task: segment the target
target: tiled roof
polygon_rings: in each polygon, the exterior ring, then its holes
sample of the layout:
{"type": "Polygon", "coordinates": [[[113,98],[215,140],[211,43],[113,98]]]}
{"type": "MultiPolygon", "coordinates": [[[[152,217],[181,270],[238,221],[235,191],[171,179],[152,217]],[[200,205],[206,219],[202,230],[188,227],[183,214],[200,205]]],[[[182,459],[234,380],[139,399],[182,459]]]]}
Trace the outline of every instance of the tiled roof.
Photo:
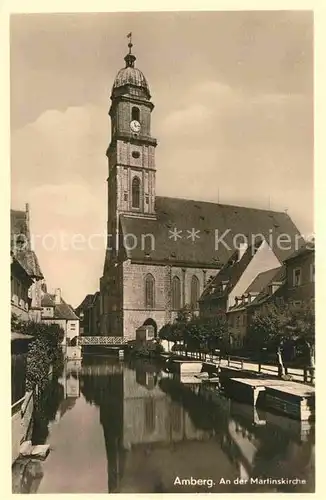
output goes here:
{"type": "Polygon", "coordinates": [[[44,307],[54,307],[55,305],[54,299],[55,295],[54,294],[46,293],[45,293],[42,298],[41,301],[41,306],[44,307]]]}
{"type": "Polygon", "coordinates": [[[12,255],[11,260],[11,273],[19,273],[20,278],[21,277],[30,285],[34,282],[32,278],[26,270],[24,266],[19,262],[16,257],[12,255]]]}
{"type": "Polygon", "coordinates": [[[289,257],[287,257],[286,261],[289,261],[300,256],[305,254],[312,253],[315,251],[314,244],[313,244],[310,242],[306,242],[297,250],[292,253],[289,257]]]}
{"type": "Polygon", "coordinates": [[[36,254],[29,248],[30,242],[26,240],[29,239],[29,229],[27,219],[26,211],[14,210],[10,209],[11,235],[11,252],[13,252],[16,258],[30,276],[39,279],[44,279],[36,254]],[[20,250],[16,247],[17,239],[21,234],[25,237],[22,241],[23,244],[27,245],[20,250]]]}
{"type": "MultiPolygon", "coordinates": [[[[81,311],[89,308],[90,307],[91,307],[94,297],[95,294],[87,294],[81,303],[75,310],[76,311],[81,311]]],[[[97,293],[99,293],[98,291],[97,293]]]]}
{"type": "MultiPolygon", "coordinates": [[[[254,247],[249,246],[244,253],[240,260],[238,260],[238,251],[235,251],[231,257],[216,276],[213,279],[206,288],[201,296],[200,301],[205,300],[209,300],[228,295],[232,290],[253,258],[255,253],[254,247]]],[[[259,245],[255,248],[258,249],[259,245]]]]}
{"type": "Polygon", "coordinates": [[[23,250],[16,252],[15,257],[24,268],[30,277],[34,277],[39,279],[43,279],[44,277],[42,272],[36,255],[34,251],[30,250],[23,250]]]}
{"type": "Polygon", "coordinates": [[[285,283],[283,283],[272,295],[267,288],[262,291],[249,306],[250,307],[254,307],[258,306],[267,301],[279,297],[283,297],[285,293],[285,283]]]}
{"type": "Polygon", "coordinates": [[[263,303],[272,298],[280,297],[284,296],[285,290],[285,281],[286,275],[285,266],[281,266],[279,270],[260,292],[257,296],[248,306],[253,307],[257,306],[263,303]],[[282,285],[271,295],[269,285],[272,283],[279,283],[282,282],[282,285]]]}
{"type": "Polygon", "coordinates": [[[67,304],[61,297],[61,304],[55,304],[55,295],[53,294],[45,293],[42,298],[41,303],[42,307],[54,307],[54,312],[53,319],[77,320],[79,319],[75,313],[71,305],[67,304]]]}
{"type": "MultiPolygon", "coordinates": [[[[244,295],[248,295],[250,293],[256,295],[250,303],[245,304],[241,302],[237,305],[230,308],[230,312],[242,310],[249,306],[254,305],[258,305],[272,297],[271,296],[269,286],[272,283],[283,283],[280,287],[283,291],[283,285],[286,275],[285,265],[260,273],[252,282],[244,293],[244,295]]],[[[280,295],[279,289],[274,292],[273,296],[280,295]]]]}
{"type": "Polygon", "coordinates": [[[271,233],[273,237],[271,246],[277,258],[282,261],[294,251],[278,248],[276,244],[278,235],[286,232],[295,246],[295,235],[299,235],[299,231],[286,213],[199,201],[175,198],[161,197],[156,197],[156,219],[123,215],[120,217],[122,231],[124,235],[131,233],[137,238],[137,245],[133,250],[126,249],[126,257],[136,261],[173,263],[204,266],[208,268],[221,268],[234,252],[233,238],[237,234],[242,234],[251,242],[253,235],[261,234],[268,240],[271,233]],[[155,248],[151,251],[150,237],[144,238],[148,248],[142,248],[142,235],[151,234],[155,243],[155,248]],[[223,240],[229,249],[223,243],[219,243],[217,249],[215,244],[216,230],[218,237],[227,232],[223,240]],[[188,231],[196,230],[199,237],[192,241],[188,231]],[[173,238],[171,233],[175,228],[179,231],[182,238],[173,238]]]}
{"type": "Polygon", "coordinates": [[[271,281],[282,281],[285,277],[285,269],[283,266],[279,266],[279,267],[268,270],[259,274],[252,282],[247,289],[245,293],[258,293],[262,291],[271,281]]]}
{"type": "Polygon", "coordinates": [[[26,218],[26,212],[24,211],[11,209],[10,212],[11,234],[11,244],[13,244],[13,239],[14,235],[18,235],[20,234],[27,235],[28,231],[27,223],[26,218]]]}
{"type": "Polygon", "coordinates": [[[77,315],[75,313],[72,307],[64,302],[61,302],[61,303],[55,306],[54,315],[55,318],[60,319],[73,320],[77,320],[79,319],[77,315]]]}

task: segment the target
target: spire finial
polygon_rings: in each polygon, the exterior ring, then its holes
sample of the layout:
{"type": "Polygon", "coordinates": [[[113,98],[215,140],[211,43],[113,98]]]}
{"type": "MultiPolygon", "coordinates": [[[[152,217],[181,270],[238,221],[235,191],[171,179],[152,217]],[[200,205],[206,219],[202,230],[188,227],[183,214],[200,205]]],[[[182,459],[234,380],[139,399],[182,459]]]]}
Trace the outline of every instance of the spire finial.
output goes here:
{"type": "Polygon", "coordinates": [[[127,37],[129,40],[128,46],[129,48],[129,54],[131,54],[131,49],[133,45],[132,42],[132,32],[128,33],[127,37]]]}
{"type": "Polygon", "coordinates": [[[131,32],[127,34],[127,38],[129,39],[128,48],[129,48],[129,52],[125,57],[126,67],[134,67],[134,63],[136,59],[136,58],[131,52],[132,46],[133,48],[132,39],[132,32],[131,32]]]}

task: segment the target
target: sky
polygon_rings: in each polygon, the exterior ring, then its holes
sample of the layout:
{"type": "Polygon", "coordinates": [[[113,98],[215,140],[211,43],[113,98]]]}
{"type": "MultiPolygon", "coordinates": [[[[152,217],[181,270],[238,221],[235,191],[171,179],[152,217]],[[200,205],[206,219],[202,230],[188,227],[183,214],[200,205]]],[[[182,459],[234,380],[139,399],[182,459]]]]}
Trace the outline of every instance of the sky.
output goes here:
{"type": "Polygon", "coordinates": [[[111,87],[127,51],[127,34],[132,30],[136,64],[147,77],[155,107],[152,116],[152,135],[157,138],[156,159],[157,175],[156,194],[286,211],[303,234],[310,234],[313,230],[313,18],[309,11],[233,12],[106,13],[96,14],[17,14],[11,16],[10,45],[11,99],[11,208],[22,209],[30,203],[32,232],[38,257],[50,291],[59,286],[65,300],[76,307],[87,293],[98,291],[104,263],[104,235],[91,249],[82,244],[77,248],[71,245],[73,235],[105,234],[107,219],[107,198],[106,183],[108,168],[105,152],[110,140],[110,123],[108,117],[111,87]]]}

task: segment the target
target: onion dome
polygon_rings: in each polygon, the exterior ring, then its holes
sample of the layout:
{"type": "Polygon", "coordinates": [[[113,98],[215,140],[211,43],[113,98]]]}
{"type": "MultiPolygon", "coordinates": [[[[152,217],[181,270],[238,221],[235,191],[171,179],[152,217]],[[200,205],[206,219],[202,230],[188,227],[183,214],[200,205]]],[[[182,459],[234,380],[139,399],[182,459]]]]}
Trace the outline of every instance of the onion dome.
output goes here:
{"type": "Polygon", "coordinates": [[[112,89],[112,94],[114,94],[114,91],[118,89],[129,85],[137,88],[143,90],[147,98],[150,99],[150,95],[149,86],[145,77],[141,70],[140,70],[134,66],[136,58],[136,56],[130,52],[133,45],[130,40],[128,45],[129,49],[129,53],[124,58],[126,64],[124,68],[120,69],[115,78],[112,89]]]}

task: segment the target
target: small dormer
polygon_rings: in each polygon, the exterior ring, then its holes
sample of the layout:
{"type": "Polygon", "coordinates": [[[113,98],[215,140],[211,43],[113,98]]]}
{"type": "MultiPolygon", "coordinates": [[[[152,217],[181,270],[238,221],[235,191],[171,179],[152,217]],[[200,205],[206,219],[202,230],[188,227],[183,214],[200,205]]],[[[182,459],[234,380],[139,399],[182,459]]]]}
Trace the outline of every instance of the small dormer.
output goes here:
{"type": "Polygon", "coordinates": [[[269,295],[273,295],[280,287],[282,284],[282,282],[271,282],[268,287],[268,291],[269,295]]]}
{"type": "Polygon", "coordinates": [[[243,305],[247,305],[249,302],[249,294],[247,293],[243,295],[242,298],[242,303],[243,305]]]}
{"type": "Polygon", "coordinates": [[[41,315],[43,318],[53,318],[54,316],[54,307],[52,306],[42,306],[42,310],[41,315]]]}
{"type": "Polygon", "coordinates": [[[253,302],[258,295],[258,292],[249,292],[248,295],[248,302],[249,304],[253,302]]]}

